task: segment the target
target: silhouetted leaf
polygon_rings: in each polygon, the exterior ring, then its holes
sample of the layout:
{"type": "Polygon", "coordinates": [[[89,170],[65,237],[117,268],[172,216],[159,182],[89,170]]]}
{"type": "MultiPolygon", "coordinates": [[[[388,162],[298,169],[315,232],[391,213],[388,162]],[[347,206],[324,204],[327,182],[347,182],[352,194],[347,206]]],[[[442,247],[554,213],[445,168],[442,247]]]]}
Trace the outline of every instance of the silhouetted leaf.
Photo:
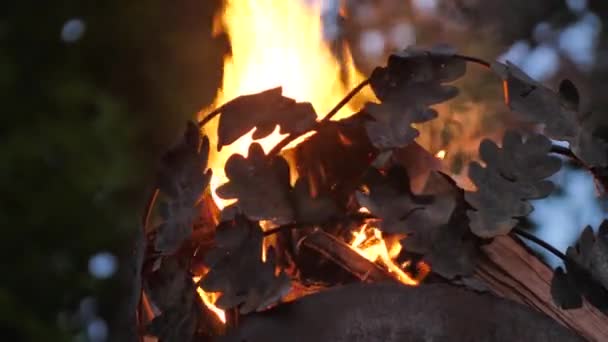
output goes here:
{"type": "Polygon", "coordinates": [[[357,191],[356,198],[360,206],[368,209],[372,214],[380,219],[378,226],[382,231],[389,233],[407,233],[408,228],[411,223],[419,220],[421,216],[414,216],[415,213],[424,209],[426,205],[431,204],[431,199],[427,196],[418,196],[412,193],[409,186],[409,179],[406,170],[399,166],[393,166],[385,176],[373,168],[364,181],[367,188],[365,192],[361,191],[357,191]]]}
{"type": "Polygon", "coordinates": [[[597,237],[595,236],[591,227],[586,227],[581,234],[580,238],[574,246],[567,249],[566,255],[568,259],[565,264],[567,272],[565,276],[560,268],[556,269],[553,282],[557,285],[561,285],[561,291],[552,293],[556,302],[560,304],[568,303],[569,300],[582,295],[592,304],[604,312],[608,312],[608,272],[608,249],[607,247],[608,221],[604,221],[599,228],[597,237]],[[567,279],[569,287],[565,288],[564,283],[567,279]]]}
{"type": "Polygon", "coordinates": [[[426,51],[409,48],[400,53],[390,56],[387,67],[376,68],[370,79],[371,86],[381,103],[368,103],[364,110],[370,114],[374,120],[366,123],[366,129],[371,142],[376,148],[385,149],[404,147],[411,143],[420,133],[410,125],[431,120],[437,117],[437,112],[426,107],[451,99],[458,94],[457,88],[440,84],[453,80],[463,75],[466,69],[466,64],[461,60],[453,57],[453,52],[444,50],[426,51]]]}
{"type": "MultiPolygon", "coordinates": [[[[234,207],[253,220],[272,220],[279,224],[293,221],[294,213],[290,199],[289,167],[286,161],[281,157],[268,158],[259,144],[255,143],[250,146],[247,159],[239,154],[232,155],[225,164],[225,172],[230,181],[219,187],[216,191],[219,196],[225,199],[238,199],[234,205],[225,209],[226,212],[235,212],[234,207]]],[[[223,214],[223,219],[231,219],[230,215],[223,214]]]]}
{"type": "Polygon", "coordinates": [[[582,305],[582,297],[571,280],[564,272],[564,270],[559,266],[554,273],[551,284],[551,291],[552,297],[556,305],[563,309],[571,309],[580,308],[582,305]]]}
{"type": "Polygon", "coordinates": [[[308,183],[303,177],[297,180],[292,193],[293,199],[295,206],[295,219],[297,223],[304,224],[323,223],[334,217],[338,214],[338,209],[332,199],[326,196],[320,194],[312,195],[308,183]]]}
{"type": "Polygon", "coordinates": [[[263,234],[261,229],[257,223],[249,221],[241,215],[237,215],[234,220],[221,223],[217,228],[216,247],[209,251],[205,259],[210,270],[201,281],[200,286],[207,292],[222,292],[221,296],[215,304],[219,307],[225,309],[238,307],[241,313],[245,313],[262,310],[282,298],[288,291],[290,287],[290,281],[283,272],[275,276],[275,266],[274,253],[272,249],[268,250],[266,263],[261,260],[263,234]]]}
{"type": "Polygon", "coordinates": [[[526,200],[547,197],[553,191],[553,184],[547,180],[543,180],[558,171],[562,165],[559,158],[548,155],[551,148],[551,141],[542,135],[532,135],[525,142],[518,133],[508,131],[505,135],[503,141],[503,147],[499,148],[494,142],[486,139],[480,145],[480,156],[486,164],[486,169],[476,162],[469,163],[469,177],[476,184],[477,192],[467,192],[465,196],[466,200],[475,210],[468,211],[468,215],[472,232],[483,239],[508,234],[517,223],[516,218],[528,215],[534,208],[526,200]]]}
{"type": "Polygon", "coordinates": [[[174,257],[162,257],[158,269],[149,276],[146,285],[147,290],[153,303],[161,312],[147,327],[148,333],[158,337],[163,341],[172,342],[191,341],[194,336],[196,326],[203,311],[200,305],[193,281],[187,269],[174,257]]]}
{"type": "Polygon", "coordinates": [[[218,130],[218,150],[224,146],[232,143],[255,127],[252,139],[260,139],[272,133],[278,124],[281,133],[302,133],[312,128],[316,120],[316,113],[310,103],[297,103],[292,99],[282,96],[282,88],[279,87],[255,94],[241,96],[222,106],[218,130]]]}
{"type": "Polygon", "coordinates": [[[562,83],[559,94],[537,82],[532,79],[516,66],[510,63],[504,64],[495,62],[492,67],[504,80],[506,92],[505,96],[510,108],[519,114],[521,119],[527,122],[543,124],[545,135],[557,140],[564,140],[569,142],[572,150],[580,159],[592,166],[606,166],[608,162],[608,143],[593,134],[600,123],[600,118],[595,115],[584,115],[577,112],[579,99],[578,91],[569,80],[562,83]]]}
{"type": "Polygon", "coordinates": [[[199,129],[196,124],[189,122],[183,140],[164,155],[161,162],[158,180],[159,188],[168,198],[159,204],[161,214],[163,221],[157,228],[157,233],[155,241],[155,248],[162,253],[173,253],[185,239],[189,237],[192,231],[193,222],[197,214],[200,199],[208,185],[211,175],[211,170],[205,171],[207,167],[209,148],[209,140],[205,137],[201,137],[199,129]]]}
{"type": "Polygon", "coordinates": [[[475,236],[470,232],[464,208],[463,192],[448,176],[438,172],[431,172],[422,194],[433,198],[432,202],[419,211],[414,212],[408,220],[406,231],[408,236],[400,242],[406,251],[424,255],[423,259],[431,265],[433,272],[449,279],[459,276],[467,276],[472,274],[475,268],[478,254],[477,242],[475,236]]]}
{"type": "Polygon", "coordinates": [[[466,61],[456,57],[454,49],[444,46],[438,46],[429,50],[424,50],[414,47],[410,47],[400,52],[390,56],[386,67],[379,67],[374,70],[370,79],[372,88],[378,99],[382,101],[398,92],[404,85],[452,82],[463,76],[466,72],[466,61]]]}

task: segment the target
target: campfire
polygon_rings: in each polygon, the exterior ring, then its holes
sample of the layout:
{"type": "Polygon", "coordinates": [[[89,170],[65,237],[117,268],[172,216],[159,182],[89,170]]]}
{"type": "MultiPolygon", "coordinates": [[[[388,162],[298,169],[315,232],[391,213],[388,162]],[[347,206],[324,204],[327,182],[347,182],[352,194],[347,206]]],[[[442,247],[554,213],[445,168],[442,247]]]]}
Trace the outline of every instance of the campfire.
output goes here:
{"type": "MultiPolygon", "coordinates": [[[[341,47],[342,60],[338,60],[323,39],[319,9],[296,1],[227,0],[214,25],[216,33],[225,32],[231,41],[231,54],[225,58],[223,83],[212,106],[200,112],[198,122],[190,122],[182,139],[161,159],[157,187],[150,199],[143,222],[145,239],[141,252],[138,319],[142,341],[200,341],[223,336],[247,336],[246,340],[257,340],[250,327],[261,314],[275,315],[284,307],[299,308],[324,296],[343,301],[342,287],[357,294],[348,305],[367,305],[366,293],[372,296],[431,283],[470,283],[474,276],[489,283],[493,277],[483,273],[484,244],[517,230],[517,220],[532,211],[528,199],[547,197],[553,188],[547,178],[562,167],[547,137],[533,132],[506,132],[501,147],[486,139],[480,144],[480,156],[484,163],[470,162],[468,182],[474,186],[466,189],[444,172],[447,149],[428,151],[416,143],[417,127],[437,117],[435,106],[458,96],[458,88],[448,84],[464,76],[468,62],[493,70],[504,79],[505,101],[511,108],[529,114],[527,121],[544,122],[537,105],[546,106],[552,91],[541,88],[513,65],[493,64],[458,54],[446,45],[427,49],[409,48],[390,57],[386,66],[376,68],[368,79],[355,68],[348,46],[341,47]],[[528,95],[538,89],[545,92],[530,104],[528,95]],[[521,90],[532,84],[528,94],[521,90]]],[[[546,135],[571,142],[572,156],[591,168],[604,163],[582,137],[588,132],[573,125],[572,131],[547,125],[546,135]]],[[[562,278],[578,276],[567,262],[568,272],[556,271],[556,285],[562,278]]],[[[530,313],[536,319],[568,337],[570,333],[530,313]]],[[[556,102],[566,123],[570,118],[566,103],[556,102]]],[[[440,289],[420,293],[432,299],[446,289],[440,289]]],[[[527,335],[542,339],[550,333],[543,331],[527,335]]],[[[590,300],[585,291],[569,289],[590,300]]],[[[562,300],[561,307],[572,306],[562,300]]]]}

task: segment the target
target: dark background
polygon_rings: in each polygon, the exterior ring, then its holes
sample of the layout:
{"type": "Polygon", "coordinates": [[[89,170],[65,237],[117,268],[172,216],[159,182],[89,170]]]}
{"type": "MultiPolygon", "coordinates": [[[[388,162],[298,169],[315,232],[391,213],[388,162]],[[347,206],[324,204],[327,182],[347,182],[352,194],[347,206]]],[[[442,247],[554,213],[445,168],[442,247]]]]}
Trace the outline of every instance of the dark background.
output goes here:
{"type": "MultiPolygon", "coordinates": [[[[161,154],[180,134],[186,121],[211,102],[221,79],[222,56],[230,49],[226,38],[211,38],[212,19],[220,0],[132,1],[72,1],[11,1],[3,4],[0,16],[0,157],[0,222],[1,226],[0,337],[6,341],[120,341],[127,326],[126,303],[130,294],[131,250],[145,199],[152,183],[156,162],[161,154]],[[91,259],[100,253],[106,262],[116,259],[117,271],[101,278],[90,271],[91,259]]],[[[533,36],[539,22],[548,22],[557,30],[575,22],[582,16],[560,0],[516,0],[506,1],[444,0],[430,13],[423,14],[407,1],[352,1],[347,4],[353,12],[358,8],[381,8],[382,20],[369,23],[356,21],[354,15],[346,19],[341,38],[351,40],[357,62],[365,73],[394,47],[388,46],[379,56],[371,57],[362,53],[357,40],[371,27],[383,32],[393,16],[408,20],[416,29],[416,42],[422,46],[451,39],[464,53],[494,59],[517,41],[525,38],[532,48],[543,43],[533,36]]],[[[596,57],[591,67],[581,69],[560,52],[560,71],[545,80],[550,84],[565,74],[581,83],[590,108],[600,112],[606,108],[605,84],[608,77],[608,2],[590,0],[586,11],[592,11],[601,21],[601,32],[594,49],[596,57]]]]}

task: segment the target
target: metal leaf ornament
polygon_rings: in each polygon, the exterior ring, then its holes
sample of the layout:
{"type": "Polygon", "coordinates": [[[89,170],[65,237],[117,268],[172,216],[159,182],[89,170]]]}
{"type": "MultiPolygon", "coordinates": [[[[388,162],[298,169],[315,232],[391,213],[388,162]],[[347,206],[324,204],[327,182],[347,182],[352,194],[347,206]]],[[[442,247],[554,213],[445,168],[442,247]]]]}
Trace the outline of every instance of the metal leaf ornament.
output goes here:
{"type": "Polygon", "coordinates": [[[586,163],[592,166],[604,167],[608,165],[608,143],[595,134],[601,128],[603,119],[597,114],[584,114],[579,112],[579,95],[578,91],[572,82],[565,80],[560,86],[559,92],[555,92],[532,79],[524,72],[516,66],[508,62],[504,64],[496,62],[492,65],[492,69],[504,79],[505,99],[510,108],[518,114],[520,119],[526,122],[544,124],[544,133],[553,139],[568,141],[574,154],[586,163]]]}
{"type": "Polygon", "coordinates": [[[364,191],[357,191],[355,195],[360,206],[365,208],[379,219],[378,226],[383,232],[390,233],[407,233],[408,222],[416,211],[424,210],[424,206],[432,203],[431,197],[425,196],[418,196],[412,193],[409,184],[409,178],[405,169],[399,166],[393,166],[385,175],[374,169],[370,171],[364,182],[366,187],[364,191]]]}
{"type": "Polygon", "coordinates": [[[490,238],[500,235],[508,234],[517,223],[516,218],[527,216],[533,209],[532,205],[526,200],[547,197],[553,191],[553,183],[545,179],[559,170],[562,164],[559,158],[548,155],[551,148],[551,141],[542,135],[531,135],[525,142],[521,135],[512,131],[507,131],[503,139],[503,145],[500,149],[495,143],[487,139],[481,142],[479,151],[481,158],[486,164],[485,168],[475,161],[469,164],[469,177],[477,187],[477,192],[466,192],[465,199],[474,209],[468,211],[468,215],[472,232],[481,238],[490,238]]]}
{"type": "Polygon", "coordinates": [[[442,83],[452,81],[465,74],[466,66],[464,61],[454,57],[453,50],[444,48],[427,51],[411,47],[401,52],[390,56],[386,67],[380,67],[375,69],[370,79],[370,84],[381,103],[368,103],[363,110],[370,114],[373,119],[366,124],[366,129],[370,140],[375,147],[381,150],[404,147],[411,143],[420,133],[411,124],[426,122],[437,117],[437,112],[427,107],[432,105],[446,101],[456,96],[459,90],[455,87],[443,85],[442,83]]]}
{"type": "Polygon", "coordinates": [[[199,201],[208,185],[211,175],[211,171],[207,169],[209,150],[209,142],[206,137],[202,137],[196,124],[189,122],[182,141],[170,150],[163,156],[158,177],[159,190],[167,197],[159,206],[163,221],[157,228],[157,233],[155,241],[155,248],[165,254],[174,252],[192,233],[193,222],[198,212],[199,201]]]}
{"type": "MultiPolygon", "coordinates": [[[[292,222],[294,218],[294,210],[291,203],[290,194],[291,189],[289,181],[289,167],[286,161],[281,157],[274,157],[270,158],[265,155],[261,145],[254,143],[249,147],[248,158],[238,154],[232,155],[225,164],[225,171],[230,181],[219,187],[216,191],[219,196],[225,199],[238,199],[234,205],[225,209],[225,213],[233,213],[239,211],[252,220],[271,220],[278,224],[292,222]]],[[[234,214],[223,215],[223,220],[232,219],[234,214]]]]}
{"type": "Polygon", "coordinates": [[[312,128],[315,123],[317,116],[311,103],[298,103],[293,99],[282,96],[282,88],[279,87],[255,94],[241,96],[222,106],[218,130],[218,150],[224,146],[232,143],[255,128],[252,139],[260,139],[272,133],[278,124],[281,133],[292,133],[296,134],[303,133],[312,128]]]}
{"type": "Polygon", "coordinates": [[[205,291],[222,293],[215,305],[223,309],[238,308],[242,314],[262,310],[281,299],[290,290],[290,282],[285,273],[274,274],[276,268],[273,249],[267,250],[266,261],[262,261],[262,247],[263,233],[260,226],[256,223],[248,220],[241,215],[237,215],[234,220],[221,223],[218,227],[215,239],[216,247],[208,252],[205,261],[210,270],[199,284],[205,291]]]}
{"type": "Polygon", "coordinates": [[[556,304],[565,309],[579,308],[582,304],[582,297],[585,297],[591,304],[608,313],[608,221],[604,220],[600,226],[596,236],[590,226],[586,227],[581,234],[579,239],[575,245],[568,248],[566,254],[567,260],[565,265],[567,273],[559,266],[555,271],[552,283],[552,295],[556,304]]]}

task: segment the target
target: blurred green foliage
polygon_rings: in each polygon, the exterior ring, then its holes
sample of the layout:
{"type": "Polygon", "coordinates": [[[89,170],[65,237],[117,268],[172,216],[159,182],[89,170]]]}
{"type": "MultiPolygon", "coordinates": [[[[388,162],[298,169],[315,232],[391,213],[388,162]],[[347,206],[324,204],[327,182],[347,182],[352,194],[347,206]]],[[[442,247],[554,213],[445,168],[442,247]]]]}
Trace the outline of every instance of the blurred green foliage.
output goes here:
{"type": "MultiPolygon", "coordinates": [[[[72,341],[82,328],[75,315],[80,301],[87,296],[95,296],[99,305],[99,314],[115,326],[129,326],[123,314],[129,289],[130,251],[147,187],[152,184],[155,162],[160,154],[180,133],[186,121],[213,99],[220,75],[225,43],[211,38],[211,18],[218,1],[142,2],[20,1],[4,4],[0,19],[0,90],[2,101],[0,133],[0,190],[0,220],[2,227],[0,302],[0,327],[3,341],[72,341]],[[119,273],[109,280],[97,280],[88,273],[88,259],[99,251],[108,251],[120,257],[119,273]],[[73,17],[85,22],[85,32],[80,40],[70,43],[61,40],[62,26],[73,17]]],[[[109,340],[120,340],[119,334],[109,340]]]]}

